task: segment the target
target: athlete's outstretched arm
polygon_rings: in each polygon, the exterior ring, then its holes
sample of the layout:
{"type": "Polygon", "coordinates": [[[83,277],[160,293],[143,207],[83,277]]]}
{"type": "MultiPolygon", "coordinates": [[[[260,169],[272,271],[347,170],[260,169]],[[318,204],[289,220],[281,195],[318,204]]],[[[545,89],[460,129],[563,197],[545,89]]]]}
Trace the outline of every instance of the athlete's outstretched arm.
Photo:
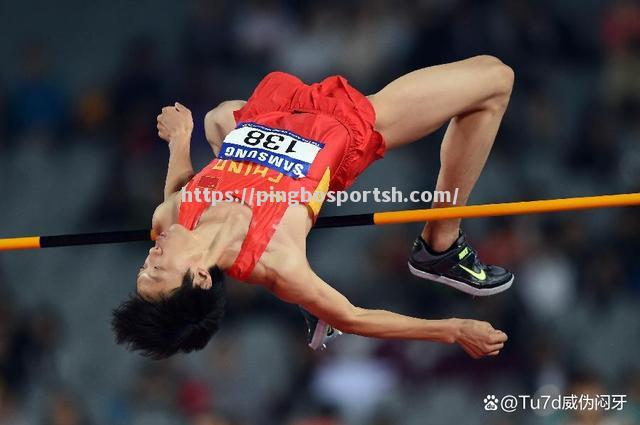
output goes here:
{"type": "Polygon", "coordinates": [[[164,200],[181,188],[193,175],[193,169],[190,154],[190,150],[191,136],[193,128],[193,122],[190,110],[176,102],[174,106],[168,106],[163,108],[161,113],[157,118],[157,125],[159,137],[168,142],[170,153],[169,161],[164,191],[164,200]]]}
{"type": "Polygon", "coordinates": [[[423,340],[445,343],[458,343],[470,355],[475,358],[490,355],[497,355],[507,339],[506,333],[492,327],[489,323],[474,320],[460,319],[430,320],[411,317],[383,310],[373,310],[356,307],[343,295],[321,279],[308,267],[295,273],[287,273],[279,279],[273,290],[276,295],[285,301],[298,304],[313,314],[341,331],[368,337],[423,340]]]}
{"type": "Polygon", "coordinates": [[[213,152],[217,157],[222,142],[228,133],[235,128],[236,124],[233,112],[242,108],[246,103],[246,101],[240,100],[232,100],[223,102],[206,114],[204,122],[206,139],[212,148],[213,152]]]}

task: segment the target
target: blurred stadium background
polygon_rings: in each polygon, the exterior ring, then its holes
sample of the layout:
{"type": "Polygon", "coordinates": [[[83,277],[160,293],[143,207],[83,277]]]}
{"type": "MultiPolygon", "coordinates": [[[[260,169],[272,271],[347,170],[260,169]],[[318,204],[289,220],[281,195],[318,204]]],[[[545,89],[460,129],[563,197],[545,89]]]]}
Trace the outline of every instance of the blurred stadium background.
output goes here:
{"type": "MultiPolygon", "coordinates": [[[[229,310],[223,329],[204,352],[160,362],[147,361],[115,345],[109,329],[110,310],[134,288],[135,274],[148,248],[145,243],[7,253],[0,256],[0,425],[168,424],[213,425],[404,425],[437,424],[499,425],[640,424],[640,215],[638,209],[627,209],[468,221],[464,226],[486,262],[512,267],[518,277],[511,291],[484,300],[411,278],[405,265],[418,225],[316,231],[310,238],[310,259],[317,272],[361,306],[386,308],[427,318],[466,317],[487,320],[511,336],[499,358],[474,362],[457,347],[415,342],[393,342],[344,336],[324,353],[309,352],[304,343],[306,328],[296,308],[280,302],[262,290],[229,282],[229,310]],[[485,395],[573,393],[627,394],[624,412],[518,412],[506,415],[483,411],[485,395]]],[[[192,153],[196,167],[212,159],[202,131],[203,114],[224,99],[247,98],[264,73],[276,69],[293,72],[309,82],[340,72],[362,91],[370,94],[395,77],[412,69],[482,54],[496,55],[517,72],[513,98],[489,161],[471,203],[497,202],[640,191],[640,4],[634,1],[550,0],[295,1],[291,0],[198,1],[26,1],[0,4],[0,184],[0,234],[4,236],[129,229],[149,226],[152,210],[161,199],[168,149],[155,135],[155,119],[161,107],[178,100],[192,109],[196,123],[192,153]]],[[[357,188],[433,189],[438,166],[440,132],[375,164],[358,182],[357,188]]],[[[328,205],[323,214],[341,214],[424,205],[328,205]]]]}

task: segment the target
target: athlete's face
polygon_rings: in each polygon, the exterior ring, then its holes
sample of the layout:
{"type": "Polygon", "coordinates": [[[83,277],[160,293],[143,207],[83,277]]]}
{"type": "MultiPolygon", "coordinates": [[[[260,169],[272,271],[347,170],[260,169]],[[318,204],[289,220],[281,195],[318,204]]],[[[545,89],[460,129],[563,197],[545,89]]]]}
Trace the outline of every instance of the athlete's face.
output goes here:
{"type": "Polygon", "coordinates": [[[181,286],[184,277],[188,272],[192,277],[195,285],[207,290],[211,285],[211,278],[207,271],[198,263],[203,255],[193,254],[193,250],[189,249],[193,244],[193,238],[190,232],[180,225],[174,225],[158,236],[153,247],[149,250],[149,254],[140,270],[137,280],[137,292],[146,299],[156,300],[168,295],[174,290],[181,286]]]}

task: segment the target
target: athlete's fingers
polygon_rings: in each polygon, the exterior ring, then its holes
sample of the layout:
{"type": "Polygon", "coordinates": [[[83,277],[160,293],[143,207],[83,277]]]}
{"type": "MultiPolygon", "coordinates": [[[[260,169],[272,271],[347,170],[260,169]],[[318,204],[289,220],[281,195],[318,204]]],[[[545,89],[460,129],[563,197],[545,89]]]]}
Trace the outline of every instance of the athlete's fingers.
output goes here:
{"type": "Polygon", "coordinates": [[[157,117],[157,122],[166,123],[169,118],[167,114],[163,112],[163,113],[157,117]]]}
{"type": "Polygon", "coordinates": [[[187,107],[183,105],[178,102],[175,102],[175,107],[177,111],[182,112],[183,112],[189,115],[191,112],[187,107]]]}
{"type": "Polygon", "coordinates": [[[500,331],[496,331],[491,334],[489,339],[491,343],[503,343],[507,341],[508,339],[507,335],[504,332],[500,331]]]}
{"type": "Polygon", "coordinates": [[[504,347],[504,343],[501,343],[497,344],[489,345],[486,351],[491,352],[498,350],[500,350],[504,347]]]}
{"type": "Polygon", "coordinates": [[[494,351],[493,351],[487,354],[487,356],[497,356],[499,354],[500,350],[496,350],[494,351]]]}

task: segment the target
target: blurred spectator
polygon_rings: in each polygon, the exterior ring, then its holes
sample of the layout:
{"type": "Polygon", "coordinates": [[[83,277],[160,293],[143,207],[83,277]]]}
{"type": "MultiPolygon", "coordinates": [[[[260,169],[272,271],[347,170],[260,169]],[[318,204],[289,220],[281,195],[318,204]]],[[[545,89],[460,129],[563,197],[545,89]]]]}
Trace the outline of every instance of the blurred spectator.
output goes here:
{"type": "Polygon", "coordinates": [[[541,1],[522,0],[524,1],[499,1],[500,7],[492,9],[494,15],[489,17],[490,26],[489,31],[493,38],[492,40],[498,48],[506,62],[521,63],[525,59],[536,65],[522,70],[525,75],[532,73],[537,66],[546,68],[547,64],[562,62],[567,54],[572,50],[563,44],[570,40],[567,33],[560,35],[561,28],[558,15],[553,15],[553,10],[548,3],[541,1]]]}
{"type": "Polygon", "coordinates": [[[616,128],[618,124],[611,119],[611,112],[605,108],[592,106],[588,109],[583,118],[579,136],[571,147],[567,157],[567,164],[577,171],[592,173],[596,171],[599,179],[611,179],[616,177],[612,171],[617,168],[619,161],[620,148],[618,144],[616,128]]]}
{"type": "Polygon", "coordinates": [[[640,423],[640,369],[636,369],[626,374],[624,380],[626,381],[623,392],[627,395],[627,402],[622,413],[619,414],[625,424],[631,424],[640,423]]]}
{"type": "Polygon", "coordinates": [[[13,300],[3,288],[3,292],[0,302],[0,372],[3,382],[9,391],[16,393],[20,393],[24,388],[27,382],[29,369],[29,359],[26,355],[28,350],[29,340],[28,334],[16,316],[14,307],[12,304],[13,300]]]}
{"type": "Polygon", "coordinates": [[[20,52],[22,69],[20,75],[13,85],[9,95],[7,110],[8,118],[8,132],[11,140],[26,137],[33,134],[45,136],[37,140],[45,140],[50,138],[61,139],[68,125],[68,115],[66,94],[61,90],[61,84],[55,79],[51,66],[51,53],[43,40],[32,40],[22,46],[20,52]]]}
{"type": "Polygon", "coordinates": [[[606,12],[603,17],[602,28],[602,33],[605,45],[611,52],[615,54],[625,50],[630,46],[640,42],[640,5],[631,0],[616,0],[609,3],[606,12]]]}
{"type": "Polygon", "coordinates": [[[348,13],[351,17],[347,36],[341,46],[338,68],[355,81],[363,92],[368,92],[374,90],[375,82],[393,79],[402,72],[400,64],[405,63],[413,35],[413,27],[406,25],[407,18],[402,2],[389,2],[382,0],[356,2],[353,12],[348,13]]]}
{"type": "MultiPolygon", "coordinates": [[[[614,414],[603,409],[597,409],[583,409],[569,410],[556,415],[560,419],[554,424],[563,425],[627,425],[620,420],[615,418],[614,414]]],[[[573,376],[569,386],[567,394],[580,396],[583,395],[592,399],[601,394],[607,394],[603,384],[595,375],[587,372],[580,372],[573,376]]]]}
{"type": "Polygon", "coordinates": [[[458,58],[453,49],[453,29],[451,25],[451,20],[456,7],[455,2],[445,2],[419,1],[414,8],[407,11],[409,15],[408,20],[414,27],[416,32],[414,39],[410,41],[410,51],[408,63],[411,69],[416,69],[431,65],[450,62],[458,58]]]}
{"type": "Polygon", "coordinates": [[[90,90],[80,95],[76,103],[74,114],[78,133],[84,137],[99,137],[108,131],[108,119],[111,112],[109,101],[105,93],[100,90],[90,90]]]}
{"type": "Polygon", "coordinates": [[[15,396],[7,387],[0,382],[0,423],[4,425],[28,425],[29,422],[24,417],[17,404],[15,396]]]}
{"type": "Polygon", "coordinates": [[[182,383],[182,384],[178,390],[178,401],[180,408],[186,416],[195,418],[201,416],[207,416],[206,413],[211,409],[212,395],[210,389],[206,384],[195,379],[191,379],[182,383]]]}
{"type": "Polygon", "coordinates": [[[532,315],[539,320],[546,322],[555,320],[567,311],[575,297],[577,273],[573,265],[563,253],[555,249],[553,240],[548,239],[537,248],[533,247],[520,274],[520,281],[518,287],[522,294],[522,299],[532,315]]]}
{"type": "Polygon", "coordinates": [[[121,226],[131,220],[132,214],[135,218],[136,205],[132,195],[130,187],[133,183],[126,180],[125,164],[118,161],[107,178],[100,190],[101,196],[95,200],[96,204],[87,213],[87,220],[92,223],[100,227],[111,226],[121,226]]]}
{"type": "Polygon", "coordinates": [[[77,399],[77,397],[66,391],[61,391],[53,394],[51,398],[49,410],[43,423],[47,425],[88,425],[91,423],[87,418],[77,399]]]}
{"type": "Polygon", "coordinates": [[[640,107],[640,83],[636,77],[640,69],[640,5],[633,1],[625,0],[619,0],[611,3],[603,18],[602,27],[603,40],[607,51],[607,59],[605,65],[605,97],[611,105],[619,109],[622,118],[627,121],[632,120],[640,107]]]}
{"type": "Polygon", "coordinates": [[[371,410],[375,408],[385,395],[394,390],[396,386],[396,379],[390,366],[383,360],[377,359],[372,356],[375,343],[367,339],[355,337],[350,337],[335,343],[335,355],[327,359],[317,368],[312,383],[312,391],[317,399],[329,404],[339,406],[341,412],[347,419],[349,423],[357,422],[365,418],[371,410]]]}
{"type": "Polygon", "coordinates": [[[228,0],[215,1],[197,0],[192,3],[192,12],[184,31],[183,54],[185,66],[209,70],[215,67],[220,67],[224,69],[231,69],[235,64],[235,53],[232,41],[232,33],[229,29],[229,23],[232,18],[228,0]]]}
{"type": "Polygon", "coordinates": [[[233,46],[238,55],[242,66],[251,67],[256,73],[265,73],[269,68],[271,55],[283,45],[284,41],[290,38],[293,33],[294,22],[289,16],[281,1],[277,0],[249,0],[244,4],[236,4],[237,13],[231,27],[234,39],[233,46]]]}
{"type": "Polygon", "coordinates": [[[118,139],[114,142],[122,145],[127,155],[138,156],[145,154],[157,146],[157,133],[155,119],[161,109],[167,102],[163,96],[163,88],[156,55],[156,47],[152,39],[145,37],[139,37],[131,40],[128,44],[120,66],[119,74],[115,79],[112,90],[113,127],[118,130],[118,139]]]}
{"type": "Polygon", "coordinates": [[[307,6],[302,23],[286,30],[295,32],[287,38],[275,53],[273,66],[284,71],[294,73],[304,80],[309,81],[318,80],[340,71],[337,67],[342,53],[342,46],[344,41],[348,36],[348,18],[341,2],[331,1],[325,2],[311,2],[307,6]]]}
{"type": "Polygon", "coordinates": [[[171,361],[165,361],[161,362],[145,362],[134,384],[131,402],[133,409],[133,418],[132,423],[136,425],[167,425],[175,423],[181,417],[175,409],[178,401],[177,396],[177,377],[171,361]]]}

